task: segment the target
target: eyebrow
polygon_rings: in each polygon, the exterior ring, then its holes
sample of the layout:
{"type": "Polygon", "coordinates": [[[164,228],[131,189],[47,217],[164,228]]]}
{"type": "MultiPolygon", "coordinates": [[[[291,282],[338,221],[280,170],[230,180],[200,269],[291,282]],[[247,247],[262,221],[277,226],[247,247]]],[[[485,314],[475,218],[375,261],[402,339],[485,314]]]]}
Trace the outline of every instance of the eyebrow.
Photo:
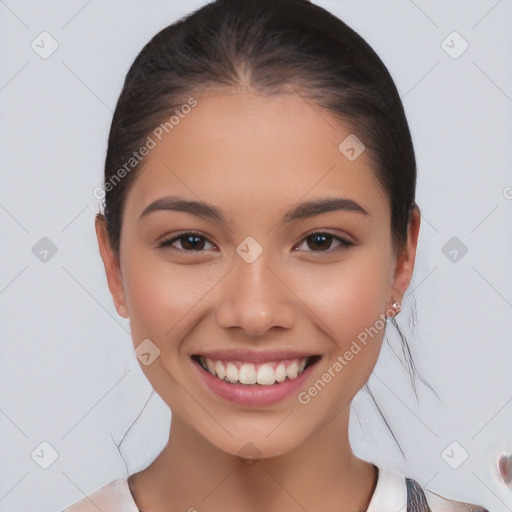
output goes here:
{"type": "MultiPolygon", "coordinates": [[[[160,211],[175,211],[188,213],[206,219],[210,219],[225,225],[229,224],[227,218],[223,212],[214,206],[206,202],[188,200],[175,196],[168,196],[156,200],[146,207],[139,217],[139,220],[153,212],[160,211]]],[[[334,211],[340,211],[353,212],[365,215],[370,215],[363,207],[351,199],[338,197],[328,197],[301,203],[284,214],[281,222],[291,222],[299,219],[312,217],[322,214],[334,211]]]]}

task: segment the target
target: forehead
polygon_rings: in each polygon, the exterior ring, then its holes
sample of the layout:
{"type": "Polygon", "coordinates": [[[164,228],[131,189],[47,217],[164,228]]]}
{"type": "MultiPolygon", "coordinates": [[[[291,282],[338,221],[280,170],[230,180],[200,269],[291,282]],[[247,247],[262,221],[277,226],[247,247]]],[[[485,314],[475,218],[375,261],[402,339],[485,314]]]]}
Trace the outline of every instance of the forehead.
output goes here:
{"type": "Polygon", "coordinates": [[[343,125],[318,106],[297,95],[264,96],[246,92],[232,91],[199,96],[195,107],[185,110],[164,128],[150,134],[155,144],[143,161],[129,198],[143,209],[145,205],[169,193],[181,192],[191,198],[217,198],[219,203],[228,201],[234,208],[264,203],[275,206],[328,194],[335,194],[357,199],[367,211],[383,214],[387,208],[387,200],[382,193],[366,151],[352,161],[338,148],[343,141],[352,136],[351,128],[343,125]]]}

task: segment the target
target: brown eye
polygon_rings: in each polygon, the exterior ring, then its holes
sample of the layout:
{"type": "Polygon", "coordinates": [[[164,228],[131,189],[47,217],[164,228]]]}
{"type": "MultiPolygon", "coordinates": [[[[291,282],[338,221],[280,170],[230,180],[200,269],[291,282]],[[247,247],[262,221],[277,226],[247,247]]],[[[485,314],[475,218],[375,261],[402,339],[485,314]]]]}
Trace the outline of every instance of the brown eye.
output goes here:
{"type": "Polygon", "coordinates": [[[311,234],[304,238],[302,243],[306,242],[307,246],[312,251],[305,251],[308,252],[334,252],[329,250],[332,245],[334,239],[339,245],[333,250],[347,248],[355,244],[343,238],[334,235],[329,233],[320,232],[316,232],[311,234]]]}
{"type": "Polygon", "coordinates": [[[164,239],[158,246],[160,248],[172,247],[171,248],[187,252],[204,252],[205,243],[209,243],[205,237],[198,233],[192,232],[185,232],[171,238],[164,239]],[[174,243],[179,241],[181,244],[181,248],[173,246],[174,243]]]}
{"type": "MultiPolygon", "coordinates": [[[[184,232],[161,241],[158,246],[160,248],[170,248],[185,252],[204,252],[205,248],[205,244],[210,244],[215,248],[214,244],[208,241],[208,239],[199,233],[195,232],[184,232]],[[178,242],[182,247],[175,246],[178,242]]],[[[324,232],[315,232],[304,238],[301,244],[307,243],[308,250],[304,252],[332,252],[335,250],[347,248],[355,244],[343,238],[324,232]],[[338,243],[334,249],[330,250],[334,241],[338,243]]]]}

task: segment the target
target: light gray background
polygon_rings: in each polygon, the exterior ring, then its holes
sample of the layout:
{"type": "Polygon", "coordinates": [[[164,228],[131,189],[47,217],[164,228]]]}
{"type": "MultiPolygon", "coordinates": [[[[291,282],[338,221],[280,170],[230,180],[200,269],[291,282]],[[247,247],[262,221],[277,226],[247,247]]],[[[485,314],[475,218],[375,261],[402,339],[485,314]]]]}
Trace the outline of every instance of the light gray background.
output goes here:
{"type": "MultiPolygon", "coordinates": [[[[1,166],[0,211],[1,240],[0,265],[1,356],[0,361],[0,512],[47,512],[60,510],[115,478],[124,477],[151,462],[166,442],[171,414],[145,378],[133,353],[127,322],[118,317],[112,305],[96,243],[92,221],[99,205],[92,192],[101,182],[110,119],[128,67],[144,44],[158,31],[201,4],[205,0],[123,1],[0,1],[1,66],[0,71],[1,166]],[[59,43],[56,51],[44,60],[30,45],[45,30],[59,43]],[[42,237],[48,237],[59,251],[45,263],[39,260],[31,250],[42,237]],[[127,467],[116,446],[147,401],[146,409],[125,438],[122,447],[127,467]],[[39,465],[51,462],[52,451],[47,442],[59,456],[46,470],[39,465]]],[[[497,480],[496,457],[505,450],[512,454],[512,379],[511,375],[512,277],[509,268],[512,257],[512,138],[512,4],[511,0],[449,1],[405,0],[383,1],[315,0],[356,29],[375,49],[391,71],[403,99],[416,148],[419,177],[417,196],[423,215],[415,277],[410,289],[417,303],[417,338],[411,344],[420,369],[442,400],[419,383],[417,403],[401,366],[386,344],[370,384],[406,454],[405,461],[366,394],[355,399],[350,435],[357,455],[415,478],[420,484],[449,497],[482,504],[494,512],[512,511],[512,493],[497,480]],[[457,59],[448,55],[440,44],[456,30],[470,46],[457,59]],[[443,252],[444,245],[455,236],[469,249],[454,263],[443,252]],[[446,457],[441,454],[454,441],[459,444],[446,457]],[[464,449],[470,457],[456,469],[450,468],[463,458],[464,449]]],[[[464,42],[452,37],[445,42],[457,53],[464,42]]],[[[407,301],[399,320],[406,326],[411,301],[407,301]]]]}

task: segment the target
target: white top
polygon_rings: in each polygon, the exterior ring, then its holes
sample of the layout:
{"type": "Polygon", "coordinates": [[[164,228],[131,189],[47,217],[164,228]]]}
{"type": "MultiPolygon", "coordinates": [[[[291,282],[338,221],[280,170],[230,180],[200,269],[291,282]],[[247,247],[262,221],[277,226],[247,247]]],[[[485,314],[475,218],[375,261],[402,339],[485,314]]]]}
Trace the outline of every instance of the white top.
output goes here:
{"type": "MultiPolygon", "coordinates": [[[[456,501],[450,500],[426,489],[422,489],[417,482],[391,470],[379,467],[379,472],[376,487],[366,512],[489,512],[484,507],[456,501]]],[[[99,489],[63,511],[64,512],[110,512],[140,512],[130,492],[127,479],[117,479],[99,489]]]]}

